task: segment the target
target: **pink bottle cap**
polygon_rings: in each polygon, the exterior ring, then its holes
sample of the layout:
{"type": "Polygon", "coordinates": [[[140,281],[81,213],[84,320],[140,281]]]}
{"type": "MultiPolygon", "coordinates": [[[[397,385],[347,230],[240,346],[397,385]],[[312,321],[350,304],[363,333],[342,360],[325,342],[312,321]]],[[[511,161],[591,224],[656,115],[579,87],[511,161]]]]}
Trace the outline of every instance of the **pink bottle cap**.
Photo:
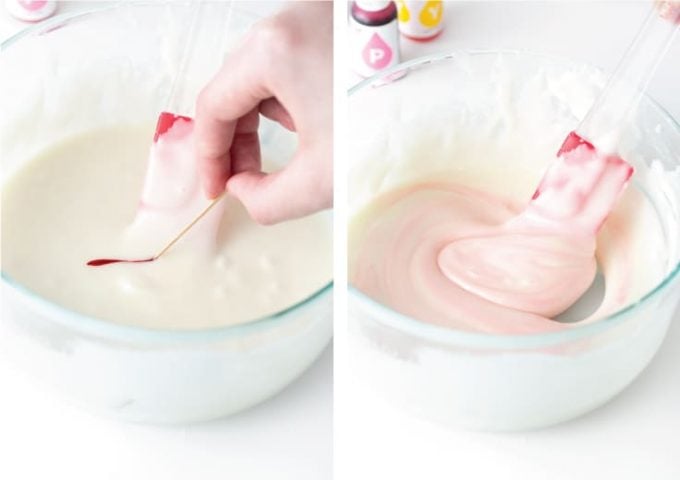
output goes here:
{"type": "Polygon", "coordinates": [[[37,22],[45,19],[53,15],[57,7],[57,2],[53,0],[5,0],[5,5],[7,10],[10,15],[19,20],[27,22],[37,22]]]}
{"type": "Polygon", "coordinates": [[[374,12],[383,10],[388,7],[389,7],[392,2],[388,0],[358,0],[354,3],[362,10],[367,11],[374,12]]]}

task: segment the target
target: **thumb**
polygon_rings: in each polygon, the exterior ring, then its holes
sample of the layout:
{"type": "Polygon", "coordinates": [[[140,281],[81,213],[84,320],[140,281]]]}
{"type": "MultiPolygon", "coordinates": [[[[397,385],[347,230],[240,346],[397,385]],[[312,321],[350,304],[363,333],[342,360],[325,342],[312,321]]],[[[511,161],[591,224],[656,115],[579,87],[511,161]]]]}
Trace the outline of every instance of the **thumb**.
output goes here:
{"type": "Polygon", "coordinates": [[[285,168],[275,173],[268,174],[261,172],[248,171],[239,173],[231,177],[227,183],[227,190],[241,201],[252,218],[260,224],[269,225],[283,221],[304,216],[328,207],[326,200],[326,196],[320,183],[310,171],[300,167],[299,163],[293,162],[285,168]]]}

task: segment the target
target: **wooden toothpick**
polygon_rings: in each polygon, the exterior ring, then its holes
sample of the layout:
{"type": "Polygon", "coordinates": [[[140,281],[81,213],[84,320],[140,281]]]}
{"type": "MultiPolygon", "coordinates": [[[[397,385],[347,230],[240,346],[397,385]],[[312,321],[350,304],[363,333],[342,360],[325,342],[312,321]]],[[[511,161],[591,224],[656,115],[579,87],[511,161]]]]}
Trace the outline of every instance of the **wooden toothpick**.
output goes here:
{"type": "Polygon", "coordinates": [[[196,217],[186,226],[162,249],[153,257],[141,259],[122,259],[100,258],[91,260],[87,262],[87,266],[98,267],[111,264],[122,263],[145,263],[154,261],[166,252],[183,236],[203,217],[223,198],[224,194],[223,193],[215,199],[196,217]]]}
{"type": "Polygon", "coordinates": [[[165,253],[178,241],[202,218],[224,197],[224,193],[216,198],[200,213],[187,225],[169,242],[152,258],[155,260],[165,253]]]}

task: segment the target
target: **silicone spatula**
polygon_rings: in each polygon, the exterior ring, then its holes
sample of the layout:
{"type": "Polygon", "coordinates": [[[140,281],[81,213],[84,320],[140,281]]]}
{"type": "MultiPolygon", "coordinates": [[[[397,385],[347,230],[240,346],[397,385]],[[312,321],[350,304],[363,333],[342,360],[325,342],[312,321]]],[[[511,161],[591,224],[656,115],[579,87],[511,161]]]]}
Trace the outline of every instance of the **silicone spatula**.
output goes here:
{"type": "Polygon", "coordinates": [[[188,79],[190,78],[189,73],[196,67],[192,64],[202,57],[216,53],[205,50],[212,49],[220,51],[219,46],[223,43],[221,38],[211,38],[212,42],[207,42],[201,35],[201,27],[209,18],[213,21],[219,21],[223,26],[222,32],[226,32],[229,28],[232,10],[232,1],[225,2],[221,5],[213,5],[211,9],[206,1],[194,1],[191,7],[191,16],[187,31],[183,38],[185,42],[177,69],[175,73],[165,107],[159,116],[153,141],[155,142],[172,127],[177,120],[182,119],[190,121],[189,113],[193,104],[195,93],[188,79]]]}
{"type": "MultiPolygon", "coordinates": [[[[207,21],[219,22],[222,32],[226,32],[229,26],[233,2],[218,3],[194,2],[191,7],[191,15],[187,32],[183,37],[185,43],[164,109],[159,115],[148,162],[146,177],[136,217],[131,227],[143,226],[142,231],[160,230],[170,238],[156,254],[147,258],[135,259],[102,258],[90,260],[87,265],[96,267],[117,263],[145,263],[154,261],[166,252],[216,206],[222,198],[208,202],[197,190],[196,166],[192,154],[193,118],[178,112],[189,113],[193,107],[196,86],[189,81],[190,75],[202,63],[212,66],[221,59],[223,39],[213,36],[207,39],[200,28],[207,21]]],[[[220,218],[219,209],[214,209],[209,227],[212,232],[204,237],[214,237],[220,218]]]]}
{"type": "Polygon", "coordinates": [[[654,7],[604,89],[578,127],[567,136],[554,161],[550,164],[529,203],[522,213],[508,222],[480,236],[458,240],[443,248],[438,258],[440,269],[450,280],[477,295],[505,306],[550,317],[555,316],[567,309],[588,289],[596,274],[595,236],[613,208],[633,173],[633,168],[616,154],[622,129],[637,106],[654,72],[680,28],[680,8],[665,9],[661,13],[654,7]]]}
{"type": "Polygon", "coordinates": [[[618,156],[617,151],[620,138],[660,62],[680,29],[680,8],[660,14],[656,8],[652,8],[631,45],[622,58],[607,84],[577,128],[567,136],[558,153],[558,158],[550,165],[521,218],[525,220],[533,219],[538,223],[552,223],[554,228],[593,234],[597,232],[613,207],[633,172],[633,168],[618,156]]]}

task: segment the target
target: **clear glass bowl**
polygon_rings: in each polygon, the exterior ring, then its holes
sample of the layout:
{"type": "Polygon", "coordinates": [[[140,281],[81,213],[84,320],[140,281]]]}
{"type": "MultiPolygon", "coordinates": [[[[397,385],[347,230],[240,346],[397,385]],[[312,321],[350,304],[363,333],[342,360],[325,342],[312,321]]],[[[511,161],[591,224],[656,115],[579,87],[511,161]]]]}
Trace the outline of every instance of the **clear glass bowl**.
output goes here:
{"type": "MultiPolygon", "coordinates": [[[[643,191],[655,208],[664,233],[664,277],[638,301],[605,318],[558,332],[528,335],[495,335],[458,330],[417,321],[382,304],[349,285],[350,370],[367,386],[393,404],[432,420],[478,430],[505,431],[539,428],[571,419],[604,404],[627,386],[644,369],[659,348],[680,298],[680,126],[656,103],[645,96],[633,123],[636,128],[625,139],[621,150],[636,167],[635,186],[643,191]]],[[[456,52],[430,56],[407,62],[359,84],[350,91],[349,211],[351,216],[375,196],[375,192],[388,190],[407,180],[396,174],[404,151],[416,156],[418,142],[410,131],[427,132],[428,141],[446,150],[444,131],[454,125],[462,103],[485,109],[503,108],[485,82],[490,84],[503,76],[497,67],[501,64],[523,74],[565,74],[585,80],[593,97],[602,86],[605,77],[593,68],[557,58],[520,52],[456,52]],[[380,173],[375,177],[368,174],[373,169],[380,173]]],[[[444,156],[441,161],[424,158],[418,174],[430,179],[458,166],[444,156]]],[[[546,124],[542,128],[555,138],[554,153],[568,131],[555,131],[554,125],[546,124]]],[[[573,129],[590,104],[569,105],[575,113],[573,129]]],[[[531,95],[520,96],[517,112],[530,111],[531,95]]],[[[479,172],[488,167],[484,158],[479,158],[479,172]]],[[[565,94],[567,102],[579,103],[579,98],[565,94]]],[[[509,84],[523,85],[521,78],[509,84]]]]}
{"type": "MultiPolygon", "coordinates": [[[[132,421],[167,423],[202,421],[234,413],[271,397],[295,379],[318,357],[330,340],[332,332],[332,283],[327,285],[299,303],[273,315],[240,325],[193,331],[152,330],[120,325],[74,313],[31,292],[29,287],[18,284],[2,272],[2,318],[0,322],[0,351],[12,362],[81,405],[99,412],[132,421]]],[[[190,4],[150,4],[122,4],[90,12],[56,17],[30,28],[3,43],[0,52],[0,104],[3,114],[0,123],[0,148],[2,152],[2,181],[40,150],[61,139],[95,127],[125,123],[153,124],[166,99],[180,55],[190,4]]],[[[263,152],[276,152],[283,159],[292,147],[291,138],[265,122],[262,129],[263,152]]],[[[238,8],[233,11],[226,43],[234,42],[257,17],[238,8]]],[[[196,91],[209,78],[215,59],[196,64],[189,91],[196,91]]],[[[224,24],[217,21],[204,25],[200,34],[223,39],[224,24]]]]}

